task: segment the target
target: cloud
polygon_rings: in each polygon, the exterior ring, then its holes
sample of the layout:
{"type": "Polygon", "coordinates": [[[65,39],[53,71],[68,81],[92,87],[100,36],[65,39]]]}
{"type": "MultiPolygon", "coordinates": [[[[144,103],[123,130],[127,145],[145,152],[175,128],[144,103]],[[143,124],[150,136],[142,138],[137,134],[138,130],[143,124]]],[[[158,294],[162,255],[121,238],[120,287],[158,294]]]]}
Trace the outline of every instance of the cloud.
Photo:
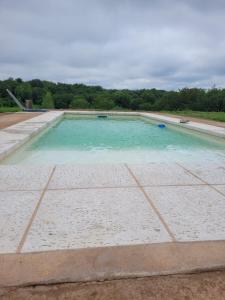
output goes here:
{"type": "Polygon", "coordinates": [[[88,84],[99,84],[108,88],[149,88],[176,89],[186,86],[195,86],[207,88],[214,84],[225,87],[225,2],[221,0],[119,0],[46,0],[42,2],[33,0],[0,0],[0,79],[4,79],[10,76],[28,79],[37,78],[65,82],[82,82],[88,84]]]}

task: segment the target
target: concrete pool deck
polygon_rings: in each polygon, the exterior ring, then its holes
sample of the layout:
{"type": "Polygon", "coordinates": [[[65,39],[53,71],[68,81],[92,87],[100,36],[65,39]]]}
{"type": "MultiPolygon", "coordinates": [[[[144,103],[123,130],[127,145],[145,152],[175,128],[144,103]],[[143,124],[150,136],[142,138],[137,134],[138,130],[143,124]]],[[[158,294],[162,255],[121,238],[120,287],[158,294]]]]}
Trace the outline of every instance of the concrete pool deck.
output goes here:
{"type": "MultiPolygon", "coordinates": [[[[0,286],[28,285],[32,284],[100,280],[161,274],[172,274],[225,268],[225,160],[222,156],[220,164],[203,163],[193,164],[164,163],[132,164],[52,165],[46,166],[0,165],[0,286]]],[[[52,111],[0,131],[0,150],[3,156],[8,154],[51,123],[62,116],[63,112],[52,111]]],[[[221,128],[208,127],[203,130],[210,130],[222,135],[221,128]]]]}

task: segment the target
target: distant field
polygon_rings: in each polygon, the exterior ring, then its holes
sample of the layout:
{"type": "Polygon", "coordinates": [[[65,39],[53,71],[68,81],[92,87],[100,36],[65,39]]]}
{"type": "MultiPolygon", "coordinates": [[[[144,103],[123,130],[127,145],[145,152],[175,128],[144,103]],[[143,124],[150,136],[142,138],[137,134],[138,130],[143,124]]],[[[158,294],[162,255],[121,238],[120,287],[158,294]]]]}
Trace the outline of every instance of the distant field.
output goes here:
{"type": "Polygon", "coordinates": [[[225,112],[210,112],[192,111],[166,111],[166,113],[167,113],[184,116],[188,117],[193,117],[212,120],[218,121],[225,122],[225,112]]]}
{"type": "Polygon", "coordinates": [[[17,107],[0,107],[0,113],[9,112],[13,112],[22,111],[17,107]]]}

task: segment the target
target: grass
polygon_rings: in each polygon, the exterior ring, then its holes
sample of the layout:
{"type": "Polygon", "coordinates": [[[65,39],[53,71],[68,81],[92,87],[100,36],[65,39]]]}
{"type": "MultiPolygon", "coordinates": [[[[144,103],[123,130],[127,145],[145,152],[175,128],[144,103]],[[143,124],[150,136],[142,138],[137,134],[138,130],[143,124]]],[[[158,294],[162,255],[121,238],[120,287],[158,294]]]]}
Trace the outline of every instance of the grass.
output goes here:
{"type": "Polygon", "coordinates": [[[0,113],[11,112],[15,112],[22,111],[17,107],[10,107],[0,106],[0,113]]]}
{"type": "MultiPolygon", "coordinates": [[[[207,112],[197,111],[185,110],[183,111],[161,111],[163,112],[171,114],[183,116],[188,117],[193,117],[211,120],[223,122],[225,122],[225,112],[207,112]]],[[[10,107],[0,106],[0,113],[9,112],[15,112],[22,111],[17,107],[10,107]]],[[[34,108],[39,108],[39,106],[35,106],[34,104],[34,108]]],[[[124,111],[126,109],[120,109],[124,111]]],[[[128,109],[127,111],[129,111],[128,109]]]]}
{"type": "Polygon", "coordinates": [[[167,113],[184,116],[187,117],[193,117],[205,119],[212,120],[216,121],[225,122],[225,112],[211,112],[193,111],[188,110],[184,111],[166,111],[166,113],[167,113]]]}

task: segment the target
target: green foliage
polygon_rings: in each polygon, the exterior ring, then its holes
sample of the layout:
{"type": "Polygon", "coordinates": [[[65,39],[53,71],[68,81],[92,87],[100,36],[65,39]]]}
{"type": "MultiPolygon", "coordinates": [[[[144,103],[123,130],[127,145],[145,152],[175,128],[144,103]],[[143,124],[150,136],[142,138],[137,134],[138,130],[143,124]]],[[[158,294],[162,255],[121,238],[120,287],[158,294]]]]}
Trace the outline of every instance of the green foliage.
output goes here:
{"type": "Polygon", "coordinates": [[[80,96],[74,96],[72,101],[70,105],[70,108],[75,109],[87,109],[89,107],[89,103],[84,97],[80,96]]]}
{"type": "Polygon", "coordinates": [[[98,94],[95,99],[92,105],[93,108],[100,109],[109,110],[114,108],[115,104],[108,94],[106,93],[101,93],[103,94],[98,94]]]}
{"type": "Polygon", "coordinates": [[[44,95],[42,103],[42,107],[45,108],[49,109],[54,108],[54,103],[52,95],[50,92],[48,92],[44,95]]]}
{"type": "Polygon", "coordinates": [[[11,107],[3,106],[1,107],[0,105],[0,113],[9,112],[16,112],[21,111],[20,108],[15,106],[16,107],[11,107]]]}
{"type": "Polygon", "coordinates": [[[48,108],[52,108],[63,109],[73,108],[78,109],[88,108],[92,109],[117,110],[130,110],[159,111],[163,110],[172,111],[190,110],[194,111],[213,112],[225,112],[225,89],[218,89],[214,88],[209,90],[194,88],[184,88],[178,91],[168,91],[153,89],[129,90],[119,90],[105,89],[99,86],[87,86],[83,84],[76,84],[56,83],[39,79],[35,79],[28,81],[24,81],[20,78],[15,79],[9,78],[0,82],[0,106],[14,107],[15,103],[10,98],[6,91],[7,87],[22,101],[28,99],[32,99],[35,106],[41,106],[48,108]],[[47,94],[50,93],[51,97],[47,94]]]}
{"type": "Polygon", "coordinates": [[[32,99],[34,104],[36,104],[40,105],[42,102],[42,100],[44,96],[46,93],[46,91],[39,87],[33,87],[32,90],[32,99]]]}
{"type": "Polygon", "coordinates": [[[31,99],[32,97],[32,89],[30,84],[26,82],[23,82],[18,85],[17,86],[15,90],[15,93],[18,98],[22,101],[26,100],[27,99],[31,99]]]}
{"type": "Polygon", "coordinates": [[[117,106],[119,106],[123,108],[129,108],[130,106],[131,97],[130,96],[127,91],[117,91],[113,96],[113,100],[117,106]]]}
{"type": "Polygon", "coordinates": [[[60,109],[65,109],[70,107],[70,104],[72,100],[74,95],[69,93],[61,93],[63,92],[59,93],[58,95],[58,93],[54,95],[55,107],[55,108],[60,109]]]}

